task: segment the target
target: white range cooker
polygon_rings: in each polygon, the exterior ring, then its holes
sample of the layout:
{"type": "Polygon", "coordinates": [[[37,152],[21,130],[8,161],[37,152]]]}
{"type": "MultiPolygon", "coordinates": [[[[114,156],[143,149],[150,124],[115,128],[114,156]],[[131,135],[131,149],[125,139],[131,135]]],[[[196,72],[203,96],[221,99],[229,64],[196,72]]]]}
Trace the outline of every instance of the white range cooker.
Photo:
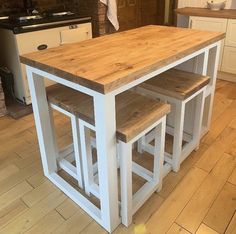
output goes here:
{"type": "MultiPolygon", "coordinates": [[[[5,66],[13,73],[14,79],[14,89],[16,98],[27,105],[31,104],[31,99],[26,74],[25,65],[21,64],[19,59],[19,55],[59,46],[66,43],[72,43],[92,38],[91,17],[83,17],[77,14],[71,13],[70,11],[60,12],[52,13],[48,16],[35,15],[31,16],[18,16],[13,18],[7,17],[0,18],[0,53],[5,66]]],[[[45,85],[49,87],[52,83],[45,79],[45,85]]]]}

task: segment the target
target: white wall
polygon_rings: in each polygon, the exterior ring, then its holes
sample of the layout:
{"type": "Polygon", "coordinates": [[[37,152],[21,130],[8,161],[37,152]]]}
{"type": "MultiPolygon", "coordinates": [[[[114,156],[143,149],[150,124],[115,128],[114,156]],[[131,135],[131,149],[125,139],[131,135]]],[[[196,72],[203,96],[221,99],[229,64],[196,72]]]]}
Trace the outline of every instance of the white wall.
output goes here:
{"type": "MultiPolygon", "coordinates": [[[[178,8],[179,6],[179,8],[184,7],[206,7],[206,4],[207,0],[179,0],[178,8]]],[[[236,9],[236,0],[227,0],[226,8],[228,9],[232,8],[230,9],[236,9]]]]}

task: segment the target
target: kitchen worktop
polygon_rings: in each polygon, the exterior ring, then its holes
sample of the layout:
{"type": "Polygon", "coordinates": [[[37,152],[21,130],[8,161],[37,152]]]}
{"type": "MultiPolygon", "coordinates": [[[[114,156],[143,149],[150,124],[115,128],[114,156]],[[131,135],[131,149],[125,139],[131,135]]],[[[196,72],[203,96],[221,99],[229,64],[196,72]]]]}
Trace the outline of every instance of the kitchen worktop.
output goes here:
{"type": "Polygon", "coordinates": [[[224,38],[225,33],[210,32],[188,29],[172,27],[158,26],[153,25],[122,32],[73,44],[69,44],[58,47],[21,56],[21,62],[25,64],[45,71],[86,87],[97,91],[101,93],[108,93],[143,76],[174,62],[224,38]]]}
{"type": "Polygon", "coordinates": [[[181,15],[192,16],[209,17],[219,18],[236,19],[236,9],[226,9],[217,11],[213,11],[209,9],[205,8],[187,7],[183,8],[176,9],[176,13],[181,15]]]}

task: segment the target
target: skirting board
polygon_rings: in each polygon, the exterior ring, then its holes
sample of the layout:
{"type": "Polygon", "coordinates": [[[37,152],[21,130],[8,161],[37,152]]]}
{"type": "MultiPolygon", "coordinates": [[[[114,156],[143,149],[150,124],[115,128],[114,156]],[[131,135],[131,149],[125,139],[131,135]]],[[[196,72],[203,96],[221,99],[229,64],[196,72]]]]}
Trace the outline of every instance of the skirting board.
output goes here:
{"type": "Polygon", "coordinates": [[[227,72],[218,71],[218,79],[229,81],[234,82],[236,83],[236,74],[226,73],[227,72]]]}

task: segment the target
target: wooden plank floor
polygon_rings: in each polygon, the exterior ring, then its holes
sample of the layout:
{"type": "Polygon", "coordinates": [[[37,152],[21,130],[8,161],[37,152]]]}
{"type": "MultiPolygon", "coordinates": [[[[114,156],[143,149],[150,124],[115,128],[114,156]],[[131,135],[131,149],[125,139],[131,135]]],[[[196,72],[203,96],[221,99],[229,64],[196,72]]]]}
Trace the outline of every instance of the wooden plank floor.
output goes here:
{"type": "MultiPolygon", "coordinates": [[[[211,130],[203,139],[199,150],[193,153],[182,165],[179,173],[170,173],[164,180],[163,190],[159,193],[153,195],[134,217],[133,223],[129,229],[119,226],[114,234],[144,234],[148,233],[155,234],[167,233],[172,234],[178,233],[187,234],[191,233],[204,234],[214,234],[221,233],[231,234],[236,233],[236,84],[223,81],[218,81],[217,85],[211,130]]],[[[34,234],[51,233],[99,234],[106,233],[102,228],[87,215],[43,176],[34,124],[33,116],[29,115],[17,121],[7,117],[0,118],[0,233],[10,234],[19,233],[30,233],[34,234]]],[[[71,141],[70,126],[68,119],[56,113],[55,118],[60,148],[67,144],[71,141]]]]}

